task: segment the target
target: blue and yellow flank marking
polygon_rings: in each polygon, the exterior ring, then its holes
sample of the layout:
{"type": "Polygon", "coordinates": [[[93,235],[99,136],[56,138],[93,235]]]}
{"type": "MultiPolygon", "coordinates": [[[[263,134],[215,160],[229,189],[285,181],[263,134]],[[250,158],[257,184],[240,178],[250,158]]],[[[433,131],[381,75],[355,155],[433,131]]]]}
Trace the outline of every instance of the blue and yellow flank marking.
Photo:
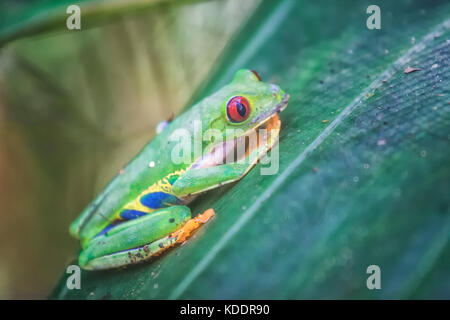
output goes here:
{"type": "Polygon", "coordinates": [[[172,173],[155,183],[145,190],[135,199],[124,206],[122,210],[118,213],[117,220],[129,220],[137,218],[152,212],[158,209],[174,205],[178,205],[183,202],[172,193],[172,185],[180,176],[186,170],[179,170],[172,173]]]}

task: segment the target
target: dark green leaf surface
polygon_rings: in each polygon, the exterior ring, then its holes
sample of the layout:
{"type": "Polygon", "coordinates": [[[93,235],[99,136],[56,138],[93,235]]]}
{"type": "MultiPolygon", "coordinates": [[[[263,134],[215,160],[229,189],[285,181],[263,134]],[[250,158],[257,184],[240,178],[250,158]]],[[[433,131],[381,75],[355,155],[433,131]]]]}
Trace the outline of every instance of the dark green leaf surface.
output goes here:
{"type": "Polygon", "coordinates": [[[280,169],[275,176],[261,176],[259,164],[237,184],[211,192],[196,201],[193,206],[195,213],[212,206],[218,215],[184,245],[148,263],[123,270],[82,273],[82,290],[68,290],[65,286],[67,275],[63,276],[51,297],[62,299],[156,299],[175,298],[224,299],[259,298],[450,298],[450,198],[450,147],[449,61],[450,7],[445,1],[379,1],[382,17],[382,30],[367,30],[365,9],[371,2],[325,2],[278,1],[263,3],[235,41],[231,45],[204,88],[195,97],[204,96],[226,83],[237,68],[246,67],[257,70],[265,80],[277,83],[291,95],[289,106],[281,115],[283,126],[280,138],[280,169]],[[366,268],[373,264],[381,267],[382,290],[368,290],[366,268]],[[403,73],[408,66],[421,69],[411,73],[403,73]]]}

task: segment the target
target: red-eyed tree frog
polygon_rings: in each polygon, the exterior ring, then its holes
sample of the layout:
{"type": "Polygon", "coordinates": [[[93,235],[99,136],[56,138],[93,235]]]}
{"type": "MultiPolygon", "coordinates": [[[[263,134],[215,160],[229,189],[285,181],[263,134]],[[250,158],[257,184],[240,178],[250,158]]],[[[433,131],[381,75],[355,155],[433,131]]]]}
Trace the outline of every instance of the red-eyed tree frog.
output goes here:
{"type": "Polygon", "coordinates": [[[144,261],[177,244],[182,243],[200,226],[214,215],[213,208],[194,216],[187,205],[198,194],[241,179],[277,141],[281,125],[278,115],[287,105],[289,96],[276,85],[262,82],[256,72],[243,69],[236,72],[231,83],[189,108],[162,129],[160,133],[128,164],[84,210],[70,226],[70,233],[80,240],[82,248],[79,258],[79,265],[86,270],[96,270],[120,267],[144,261]],[[256,137],[251,144],[250,137],[256,137]]]}

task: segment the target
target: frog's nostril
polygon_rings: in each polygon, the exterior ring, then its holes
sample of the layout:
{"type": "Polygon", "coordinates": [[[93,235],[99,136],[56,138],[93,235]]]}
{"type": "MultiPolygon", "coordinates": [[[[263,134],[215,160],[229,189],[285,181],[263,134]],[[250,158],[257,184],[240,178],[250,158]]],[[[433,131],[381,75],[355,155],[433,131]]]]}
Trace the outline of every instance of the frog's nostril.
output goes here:
{"type": "Polygon", "coordinates": [[[270,91],[272,92],[272,96],[275,97],[277,97],[280,93],[281,89],[276,85],[271,84],[270,87],[270,91]]]}

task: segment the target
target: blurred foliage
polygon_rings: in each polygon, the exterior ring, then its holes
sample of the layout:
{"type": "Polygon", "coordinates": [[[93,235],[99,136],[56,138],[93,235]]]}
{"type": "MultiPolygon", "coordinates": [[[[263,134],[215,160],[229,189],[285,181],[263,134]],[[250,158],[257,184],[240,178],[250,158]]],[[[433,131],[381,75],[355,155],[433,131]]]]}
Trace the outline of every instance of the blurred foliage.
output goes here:
{"type": "Polygon", "coordinates": [[[0,4],[0,46],[8,42],[21,37],[43,34],[52,31],[67,31],[66,26],[66,20],[68,16],[66,9],[73,4],[78,5],[81,9],[83,17],[82,27],[85,29],[101,25],[108,21],[119,18],[128,13],[136,13],[146,9],[184,2],[191,3],[202,0],[79,0],[75,1],[69,0],[3,0],[0,4]]]}
{"type": "MultiPolygon", "coordinates": [[[[82,31],[64,31],[66,14],[60,18],[60,31],[47,33],[14,41],[0,48],[0,200],[3,206],[0,222],[0,298],[41,298],[47,295],[65,265],[75,257],[78,243],[68,235],[68,225],[82,209],[108,181],[153,135],[157,123],[178,113],[207,74],[227,42],[259,1],[249,1],[244,4],[232,1],[188,2],[184,1],[158,6],[150,6],[147,10],[120,15],[95,28],[85,28],[82,5],[82,31]],[[233,23],[227,23],[231,16],[233,23]]],[[[55,1],[7,2],[22,9],[21,13],[29,12],[30,19],[22,19],[20,25],[33,24],[33,12],[40,15],[52,11],[55,4],[60,10],[66,2],[55,1]]],[[[110,10],[106,2],[103,10],[110,10]]],[[[2,32],[6,23],[2,20],[2,32]]]]}
{"type": "Polygon", "coordinates": [[[203,97],[225,84],[237,68],[244,67],[258,70],[264,80],[277,83],[291,95],[289,106],[281,115],[283,126],[280,138],[280,170],[277,176],[261,176],[259,165],[236,184],[212,191],[197,200],[192,206],[194,213],[213,206],[218,215],[185,244],[150,262],[123,270],[82,273],[82,290],[67,290],[64,273],[52,297],[70,299],[236,298],[450,298],[450,256],[449,141],[450,137],[449,64],[450,6],[447,1],[377,1],[382,11],[382,30],[366,29],[366,9],[372,1],[296,1],[264,1],[227,50],[192,100],[203,97]],[[382,290],[367,290],[367,267],[373,263],[381,267],[382,290]],[[408,66],[420,68],[417,72],[403,73],[408,66]]]}

